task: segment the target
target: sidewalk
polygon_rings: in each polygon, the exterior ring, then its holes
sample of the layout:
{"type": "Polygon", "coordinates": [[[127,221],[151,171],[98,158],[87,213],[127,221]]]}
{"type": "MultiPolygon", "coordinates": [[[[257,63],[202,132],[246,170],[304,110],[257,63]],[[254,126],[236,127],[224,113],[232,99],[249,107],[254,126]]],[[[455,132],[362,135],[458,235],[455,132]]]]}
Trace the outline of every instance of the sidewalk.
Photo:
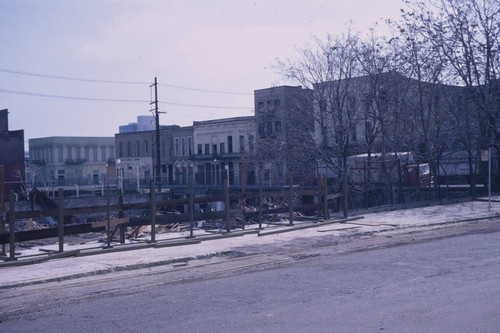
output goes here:
{"type": "MultiPolygon", "coordinates": [[[[265,230],[258,231],[256,226],[250,226],[244,231],[235,231],[226,236],[210,234],[201,230],[195,233],[195,238],[186,238],[190,232],[182,232],[157,235],[157,245],[145,242],[134,245],[121,245],[112,243],[113,249],[102,249],[102,243],[95,242],[71,246],[65,244],[64,248],[65,252],[76,256],[47,260],[34,264],[20,265],[14,262],[12,266],[8,266],[9,262],[0,264],[0,289],[58,281],[106,273],[165,265],[174,265],[196,259],[213,257],[244,246],[256,246],[270,244],[277,245],[292,241],[297,238],[312,237],[321,237],[325,235],[349,236],[393,230],[401,230],[418,227],[429,227],[458,222],[491,218],[500,215],[500,196],[492,198],[491,211],[488,211],[488,201],[471,201],[451,204],[365,214],[353,217],[342,224],[333,219],[325,222],[296,222],[294,226],[278,225],[265,225],[265,230]],[[135,250],[128,250],[132,246],[135,250]]],[[[19,261],[33,261],[43,253],[38,247],[28,250],[20,250],[22,257],[19,261]]],[[[57,251],[59,245],[43,246],[42,251],[52,250],[57,251]]]]}

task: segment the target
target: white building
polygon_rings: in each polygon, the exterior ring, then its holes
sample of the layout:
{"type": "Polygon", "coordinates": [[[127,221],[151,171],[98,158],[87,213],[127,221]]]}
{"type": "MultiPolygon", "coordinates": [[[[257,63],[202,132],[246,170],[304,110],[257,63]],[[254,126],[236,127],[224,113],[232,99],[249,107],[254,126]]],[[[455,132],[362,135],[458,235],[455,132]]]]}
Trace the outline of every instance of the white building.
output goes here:
{"type": "Polygon", "coordinates": [[[114,137],[47,137],[43,138],[30,139],[29,144],[30,166],[37,169],[35,176],[38,185],[49,186],[94,185],[107,182],[110,178],[115,178],[115,162],[114,137]]]}
{"type": "Polygon", "coordinates": [[[254,170],[245,165],[245,161],[243,157],[254,151],[255,145],[255,119],[252,115],[248,117],[241,117],[229,118],[205,121],[197,121],[193,123],[193,139],[194,153],[193,158],[195,165],[195,183],[198,185],[222,185],[228,176],[230,184],[241,185],[244,181],[248,181],[248,176],[252,177],[254,170]]]}

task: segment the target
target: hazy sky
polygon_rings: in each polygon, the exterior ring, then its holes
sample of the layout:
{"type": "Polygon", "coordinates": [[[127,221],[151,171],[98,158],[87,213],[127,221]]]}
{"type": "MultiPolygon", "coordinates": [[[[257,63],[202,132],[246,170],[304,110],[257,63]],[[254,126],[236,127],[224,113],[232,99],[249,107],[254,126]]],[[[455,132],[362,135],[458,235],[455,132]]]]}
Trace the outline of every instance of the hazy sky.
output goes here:
{"type": "Polygon", "coordinates": [[[286,83],[272,68],[276,58],[296,58],[295,48],[304,46],[313,36],[324,37],[328,32],[334,35],[346,32],[346,27],[351,19],[356,30],[366,32],[376,21],[383,25],[383,18],[398,18],[402,0],[194,0],[149,1],[89,0],[0,0],[0,109],[9,109],[10,130],[25,129],[25,139],[52,136],[113,136],[121,125],[136,121],[136,116],[150,114],[150,85],[156,75],[159,84],[158,91],[161,114],[160,124],[192,125],[192,121],[253,115],[253,90],[286,83]],[[63,80],[54,77],[95,80],[95,81],[63,80]],[[101,99],[113,101],[97,101],[88,99],[101,99]],[[96,81],[115,81],[110,83],[96,81]]]}

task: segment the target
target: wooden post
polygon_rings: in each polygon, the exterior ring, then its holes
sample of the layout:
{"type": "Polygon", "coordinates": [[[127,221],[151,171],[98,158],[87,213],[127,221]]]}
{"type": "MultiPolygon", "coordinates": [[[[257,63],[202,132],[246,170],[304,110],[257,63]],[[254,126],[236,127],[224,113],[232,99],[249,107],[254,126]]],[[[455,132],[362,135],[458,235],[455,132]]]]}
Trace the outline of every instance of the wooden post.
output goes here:
{"type": "Polygon", "coordinates": [[[294,195],[293,186],[293,178],[294,177],[290,176],[289,187],[290,185],[289,202],[289,225],[292,226],[293,226],[293,213],[294,209],[293,204],[293,193],[294,195]]]}
{"type": "MultiPolygon", "coordinates": [[[[1,224],[0,228],[0,232],[4,233],[5,231],[5,225],[4,214],[6,209],[5,202],[5,188],[4,183],[5,185],[4,172],[4,164],[0,165],[0,220],[1,224]]],[[[2,244],[2,255],[6,255],[5,248],[5,244],[2,244]]]]}
{"type": "Polygon", "coordinates": [[[259,192],[258,201],[259,199],[258,206],[258,217],[259,229],[262,229],[262,202],[263,198],[262,187],[262,180],[259,174],[259,192]]]}
{"type": "Polygon", "coordinates": [[[191,180],[189,184],[190,198],[189,206],[190,226],[190,238],[194,237],[193,231],[194,217],[194,196],[193,181],[191,180]]]}
{"type": "Polygon", "coordinates": [[[9,260],[16,260],[15,255],[15,198],[14,191],[11,190],[9,194],[9,242],[10,256],[9,260]]]}
{"type": "Polygon", "coordinates": [[[365,208],[368,208],[369,204],[368,203],[368,189],[367,176],[366,161],[363,161],[364,169],[363,171],[364,175],[363,179],[364,179],[363,183],[364,189],[364,204],[365,208]]]}
{"type": "MultiPolygon", "coordinates": [[[[119,210],[118,214],[118,218],[123,218],[124,216],[124,215],[123,195],[119,193],[118,199],[118,203],[120,207],[119,210]]],[[[120,243],[123,244],[125,243],[125,226],[124,224],[120,224],[119,228],[120,232],[120,243]]]]}
{"type": "Polygon", "coordinates": [[[110,220],[111,222],[110,211],[110,190],[108,185],[106,191],[107,205],[107,222],[106,226],[107,234],[107,247],[110,248],[111,246],[111,227],[110,220]]]}
{"type": "Polygon", "coordinates": [[[151,208],[151,242],[156,242],[155,236],[156,220],[156,199],[155,186],[154,182],[150,182],[150,188],[151,208]]]}
{"type": "Polygon", "coordinates": [[[347,173],[344,172],[343,174],[342,181],[342,190],[343,210],[343,216],[344,218],[348,218],[348,184],[347,173]]]}
{"type": "Polygon", "coordinates": [[[63,189],[59,187],[58,194],[58,209],[59,215],[58,224],[59,230],[58,228],[59,248],[59,252],[63,252],[64,250],[64,208],[63,193],[63,189]]]}
{"type": "Polygon", "coordinates": [[[329,217],[328,212],[328,195],[327,178],[325,174],[323,185],[323,205],[324,217],[325,221],[328,220],[329,217]]]}
{"type": "Polygon", "coordinates": [[[227,178],[224,183],[225,191],[225,212],[226,232],[229,233],[230,233],[231,226],[230,223],[230,217],[229,208],[230,203],[229,198],[229,181],[227,178]]]}

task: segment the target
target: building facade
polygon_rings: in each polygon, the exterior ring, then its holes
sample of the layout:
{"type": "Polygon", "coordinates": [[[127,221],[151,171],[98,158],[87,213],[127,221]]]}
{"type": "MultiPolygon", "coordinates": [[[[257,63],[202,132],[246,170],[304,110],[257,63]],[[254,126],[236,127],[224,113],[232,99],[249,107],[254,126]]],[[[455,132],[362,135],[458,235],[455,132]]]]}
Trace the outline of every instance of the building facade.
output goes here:
{"type": "Polygon", "coordinates": [[[0,111],[0,165],[4,165],[4,177],[5,185],[4,183],[5,195],[11,190],[16,191],[20,185],[24,182],[25,178],[24,147],[24,130],[9,131],[8,116],[9,110],[5,109],[0,111]]]}
{"type": "MultiPolygon", "coordinates": [[[[138,188],[147,186],[155,177],[156,151],[156,133],[153,129],[146,131],[139,131],[119,133],[115,135],[115,140],[118,174],[124,182],[126,189],[138,188]],[[126,186],[131,183],[133,186],[126,186]]],[[[170,185],[186,183],[188,178],[193,172],[193,164],[190,159],[193,152],[193,126],[182,127],[175,125],[170,126],[161,126],[160,131],[160,150],[161,180],[163,185],[170,185]]]]}
{"type": "MultiPolygon", "coordinates": [[[[194,122],[193,126],[181,127],[176,125],[168,126],[162,126],[160,130],[160,155],[162,184],[167,186],[178,185],[188,185],[191,180],[195,185],[214,186],[224,185],[224,179],[229,177],[230,185],[240,185],[244,182],[254,181],[254,171],[246,165],[244,157],[249,155],[255,149],[255,124],[254,117],[238,117],[232,118],[194,122]]],[[[155,151],[155,131],[140,131],[115,134],[118,174],[123,180],[125,189],[139,189],[146,186],[154,177],[155,151]]]]}
{"type": "Polygon", "coordinates": [[[113,137],[47,137],[45,138],[37,138],[29,140],[29,159],[30,167],[34,182],[36,186],[55,186],[94,185],[110,183],[114,182],[116,177],[115,164],[115,150],[113,137]]]}
{"type": "Polygon", "coordinates": [[[248,117],[240,117],[194,122],[193,127],[194,146],[195,150],[192,158],[195,169],[195,176],[194,180],[196,185],[223,185],[225,179],[229,179],[229,185],[255,184],[255,169],[251,163],[248,163],[249,158],[255,151],[255,117],[250,116],[248,117]]]}
{"type": "Polygon", "coordinates": [[[298,86],[279,86],[254,91],[255,113],[255,119],[257,131],[257,152],[255,159],[258,173],[266,185],[281,185],[289,183],[288,176],[292,176],[296,181],[300,180],[306,182],[312,181],[315,161],[306,145],[313,140],[314,125],[312,97],[311,91],[298,86]]]}

